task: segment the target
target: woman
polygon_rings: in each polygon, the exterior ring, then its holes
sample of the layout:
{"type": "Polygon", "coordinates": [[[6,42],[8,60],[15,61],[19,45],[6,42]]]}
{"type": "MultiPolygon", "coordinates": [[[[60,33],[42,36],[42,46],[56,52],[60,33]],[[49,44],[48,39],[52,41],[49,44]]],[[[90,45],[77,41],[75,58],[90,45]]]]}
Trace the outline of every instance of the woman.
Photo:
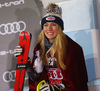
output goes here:
{"type": "Polygon", "coordinates": [[[34,73],[27,72],[30,74],[29,85],[29,91],[36,91],[36,88],[40,81],[44,80],[49,84],[43,84],[40,88],[39,87],[40,91],[77,91],[88,91],[87,82],[88,81],[87,74],[86,70],[84,57],[82,49],[83,48],[66,35],[63,32],[64,27],[63,26],[63,21],[61,17],[61,8],[59,7],[55,4],[49,4],[43,12],[43,17],[41,21],[41,24],[42,30],[39,36],[39,40],[34,50],[34,55],[32,63],[33,69],[35,69],[34,73]],[[35,72],[38,75],[36,76],[32,76],[35,72]]]}

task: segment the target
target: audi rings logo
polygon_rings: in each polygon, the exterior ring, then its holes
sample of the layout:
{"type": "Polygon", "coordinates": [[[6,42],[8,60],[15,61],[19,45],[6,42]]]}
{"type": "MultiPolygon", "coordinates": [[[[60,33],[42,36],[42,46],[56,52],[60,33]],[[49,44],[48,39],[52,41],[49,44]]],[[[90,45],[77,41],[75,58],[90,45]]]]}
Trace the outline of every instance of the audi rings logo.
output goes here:
{"type": "MultiPolygon", "coordinates": [[[[3,77],[4,82],[14,82],[15,81],[16,71],[14,70],[10,71],[8,71],[4,72],[3,77]]],[[[29,79],[28,78],[28,76],[24,78],[26,79],[25,80],[29,79]]]]}
{"type": "Polygon", "coordinates": [[[17,71],[13,70],[10,72],[11,71],[6,71],[3,75],[3,80],[6,82],[10,82],[13,81],[11,82],[15,81],[15,78],[16,72],[17,71]]]}
{"type": "Polygon", "coordinates": [[[3,24],[0,25],[0,34],[3,35],[15,33],[20,32],[26,29],[26,25],[24,21],[18,21],[20,22],[15,22],[11,23],[3,24]]]}

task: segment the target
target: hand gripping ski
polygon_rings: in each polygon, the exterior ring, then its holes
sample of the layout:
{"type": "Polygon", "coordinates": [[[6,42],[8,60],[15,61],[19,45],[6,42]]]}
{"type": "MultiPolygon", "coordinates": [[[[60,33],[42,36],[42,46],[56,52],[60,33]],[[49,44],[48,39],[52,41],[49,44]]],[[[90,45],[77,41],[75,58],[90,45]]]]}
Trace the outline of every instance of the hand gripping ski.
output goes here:
{"type": "Polygon", "coordinates": [[[24,80],[25,76],[25,72],[26,66],[28,55],[30,45],[31,37],[32,37],[30,33],[27,31],[22,31],[19,35],[19,47],[20,45],[23,49],[23,51],[21,55],[20,56],[19,55],[17,59],[16,72],[15,83],[14,87],[14,91],[23,91],[24,80]]]}

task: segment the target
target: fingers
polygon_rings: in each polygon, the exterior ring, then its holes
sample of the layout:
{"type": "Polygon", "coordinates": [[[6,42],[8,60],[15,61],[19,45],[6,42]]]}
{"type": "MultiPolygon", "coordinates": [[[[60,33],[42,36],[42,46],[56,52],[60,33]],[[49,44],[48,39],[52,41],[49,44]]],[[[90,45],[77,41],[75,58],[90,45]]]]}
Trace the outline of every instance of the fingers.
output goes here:
{"type": "Polygon", "coordinates": [[[40,87],[40,91],[60,91],[61,89],[65,89],[65,88],[64,84],[59,84],[53,85],[49,84],[45,84],[40,87]]]}
{"type": "Polygon", "coordinates": [[[20,54],[21,56],[21,54],[23,50],[21,47],[22,46],[16,46],[16,49],[14,49],[14,57],[17,58],[20,54]]]}
{"type": "Polygon", "coordinates": [[[50,91],[49,84],[46,84],[40,87],[40,91],[50,91]]]}

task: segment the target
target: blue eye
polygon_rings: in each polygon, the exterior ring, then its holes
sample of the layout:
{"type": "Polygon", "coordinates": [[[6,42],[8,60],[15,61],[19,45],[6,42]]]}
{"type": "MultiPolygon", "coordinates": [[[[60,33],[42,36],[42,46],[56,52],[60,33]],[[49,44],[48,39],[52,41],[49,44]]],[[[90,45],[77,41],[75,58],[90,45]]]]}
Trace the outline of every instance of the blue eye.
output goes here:
{"type": "Polygon", "coordinates": [[[49,26],[46,24],[44,24],[44,26],[49,26]]]}
{"type": "Polygon", "coordinates": [[[53,27],[54,26],[58,25],[56,23],[52,23],[53,27]]]}
{"type": "Polygon", "coordinates": [[[56,24],[53,24],[53,26],[56,26],[56,24]]]}

